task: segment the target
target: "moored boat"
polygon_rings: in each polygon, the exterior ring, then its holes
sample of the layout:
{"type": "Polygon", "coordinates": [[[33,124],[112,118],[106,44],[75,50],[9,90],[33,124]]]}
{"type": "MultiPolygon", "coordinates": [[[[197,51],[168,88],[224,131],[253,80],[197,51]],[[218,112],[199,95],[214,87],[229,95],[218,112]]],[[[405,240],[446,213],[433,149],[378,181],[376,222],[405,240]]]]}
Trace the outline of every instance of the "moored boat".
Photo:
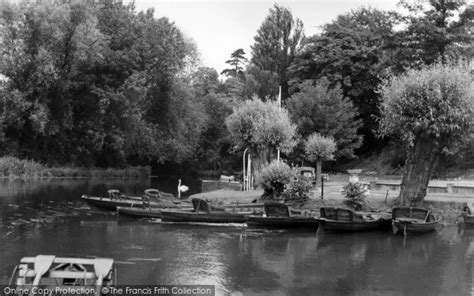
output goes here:
{"type": "MultiPolygon", "coordinates": [[[[156,207],[149,208],[151,207],[119,207],[121,206],[117,207],[117,213],[121,215],[126,216],[137,218],[161,218],[161,214],[163,210],[168,210],[172,208],[168,207],[164,207],[160,208],[156,207]]],[[[183,207],[179,209],[182,210],[192,210],[192,208],[190,207],[183,207]]]]}
{"type": "Polygon", "coordinates": [[[296,213],[289,208],[286,204],[275,202],[268,202],[264,204],[264,215],[260,216],[252,215],[248,217],[247,225],[252,226],[275,228],[308,228],[316,230],[318,229],[318,221],[315,217],[302,215],[301,213],[296,213]]]}
{"type": "Polygon", "coordinates": [[[370,212],[357,212],[347,208],[327,207],[322,207],[320,210],[320,218],[318,218],[319,226],[324,232],[350,232],[365,231],[389,229],[390,225],[390,214],[386,213],[370,212]]]}
{"type": "Polygon", "coordinates": [[[94,295],[101,295],[101,288],[107,286],[116,285],[116,271],[113,266],[114,260],[109,258],[96,258],[92,259],[78,258],[67,258],[48,255],[39,255],[35,257],[25,257],[20,260],[20,264],[14,268],[12,275],[10,279],[9,286],[21,286],[21,288],[26,289],[41,285],[44,290],[48,287],[54,288],[54,291],[60,294],[62,290],[57,291],[56,288],[63,289],[68,288],[65,294],[94,295]]]}
{"type": "Polygon", "coordinates": [[[465,228],[474,228],[474,204],[469,202],[464,205],[462,214],[461,215],[462,219],[462,223],[465,228]]]}
{"type": "Polygon", "coordinates": [[[414,207],[397,207],[392,209],[392,224],[393,232],[396,233],[403,230],[403,234],[406,235],[409,233],[423,233],[430,232],[436,230],[436,226],[439,224],[440,220],[439,218],[434,216],[431,211],[426,209],[414,207]]]}
{"type": "Polygon", "coordinates": [[[161,212],[162,218],[161,216],[162,221],[167,222],[193,223],[197,222],[204,223],[244,223],[247,221],[248,215],[254,212],[230,212],[223,208],[212,207],[205,201],[201,199],[197,198],[193,198],[192,201],[193,206],[193,210],[188,211],[174,210],[164,210],[161,212]]]}
{"type": "Polygon", "coordinates": [[[145,190],[145,194],[141,197],[125,195],[121,194],[117,189],[109,189],[107,197],[101,197],[82,195],[81,199],[91,205],[105,209],[111,210],[115,210],[119,207],[142,207],[161,208],[165,207],[172,208],[179,208],[182,201],[175,198],[172,194],[159,191],[156,189],[149,189],[145,190]]]}

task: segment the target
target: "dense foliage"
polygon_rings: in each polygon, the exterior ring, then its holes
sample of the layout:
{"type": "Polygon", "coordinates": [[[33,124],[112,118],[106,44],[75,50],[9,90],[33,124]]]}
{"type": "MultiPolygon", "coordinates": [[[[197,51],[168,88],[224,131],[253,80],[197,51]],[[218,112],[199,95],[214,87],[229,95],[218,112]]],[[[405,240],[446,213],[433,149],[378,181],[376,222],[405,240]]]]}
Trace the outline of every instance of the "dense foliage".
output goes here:
{"type": "Polygon", "coordinates": [[[279,84],[282,88],[282,96],[284,100],[289,96],[288,89],[288,83],[290,79],[290,74],[289,69],[302,45],[304,38],[303,24],[301,20],[293,18],[292,13],[287,9],[276,4],[269,11],[269,13],[258,30],[252,46],[252,57],[251,61],[255,66],[264,71],[268,71],[277,75],[279,84]]]}
{"type": "MultiPolygon", "coordinates": [[[[314,133],[334,138],[335,144],[334,158],[342,161],[378,151],[397,138],[376,138],[375,133],[381,122],[383,131],[388,129],[386,122],[377,120],[388,105],[384,94],[378,91],[381,83],[394,75],[399,75],[434,64],[470,59],[474,56],[473,40],[474,6],[463,1],[431,0],[422,5],[415,1],[401,1],[404,13],[363,8],[345,13],[323,26],[320,33],[305,37],[302,22],[287,8],[277,5],[272,6],[256,32],[248,60],[242,47],[231,53],[221,77],[215,69],[202,66],[196,46],[176,25],[165,17],[155,18],[153,10],[138,13],[132,4],[109,0],[99,0],[92,4],[79,1],[56,1],[52,4],[26,4],[2,5],[0,16],[0,153],[56,165],[119,167],[128,165],[191,164],[193,168],[219,170],[240,167],[240,152],[247,147],[259,159],[265,151],[267,161],[274,158],[276,149],[281,149],[290,162],[302,162],[305,158],[305,139],[314,133]],[[282,86],[283,110],[272,103],[276,98],[282,86]]],[[[450,145],[445,151],[454,151],[450,145]]]]}
{"type": "Polygon", "coordinates": [[[273,102],[263,102],[260,100],[256,99],[254,100],[248,100],[239,105],[227,119],[226,123],[232,139],[235,145],[235,149],[243,149],[248,148],[255,152],[262,151],[266,149],[280,149],[284,152],[290,152],[296,144],[295,135],[296,137],[296,127],[291,121],[288,113],[285,109],[281,109],[273,102]]]}
{"type": "Polygon", "coordinates": [[[291,201],[298,202],[303,202],[309,200],[309,193],[313,186],[312,181],[310,178],[300,175],[295,178],[288,184],[284,190],[283,195],[285,202],[291,201]]]}
{"type": "Polygon", "coordinates": [[[274,199],[281,197],[286,185],[290,183],[295,177],[295,173],[286,163],[278,161],[274,161],[264,167],[260,173],[260,182],[264,190],[263,198],[274,199]]]}
{"type": "Polygon", "coordinates": [[[356,119],[358,114],[349,98],[343,96],[341,88],[337,85],[332,89],[327,79],[322,79],[314,83],[309,79],[298,85],[299,91],[294,93],[287,102],[287,106],[293,120],[297,124],[299,133],[304,139],[316,131],[321,134],[332,137],[335,141],[337,145],[336,157],[354,158],[354,151],[362,145],[362,136],[358,134],[358,129],[361,125],[360,120],[356,119]]]}
{"type": "Polygon", "coordinates": [[[410,70],[404,75],[392,77],[381,86],[381,91],[383,98],[381,109],[382,116],[380,122],[382,135],[395,135],[405,142],[408,152],[408,156],[400,195],[404,203],[420,203],[426,194],[426,189],[434,165],[442,154],[454,154],[464,145],[469,143],[472,131],[474,110],[474,80],[471,73],[472,64],[450,65],[435,64],[418,70],[410,70]]]}
{"type": "Polygon", "coordinates": [[[357,181],[358,182],[350,182],[345,186],[343,187],[342,194],[345,198],[344,203],[353,209],[357,210],[361,210],[365,203],[366,198],[369,194],[368,185],[357,181]]]}
{"type": "Polygon", "coordinates": [[[305,153],[309,161],[315,162],[316,161],[324,161],[333,160],[335,156],[335,152],[337,151],[336,143],[332,137],[323,136],[319,133],[316,133],[309,135],[305,143],[305,153]]]}
{"type": "Polygon", "coordinates": [[[201,105],[192,99],[192,88],[178,75],[190,66],[189,62],[195,54],[194,45],[187,40],[175,25],[165,18],[155,19],[151,10],[144,13],[136,13],[132,5],[125,6],[114,1],[103,1],[100,5],[92,6],[78,2],[60,5],[13,6],[2,9],[2,37],[0,71],[4,76],[0,96],[3,113],[1,118],[3,137],[2,153],[12,153],[22,157],[31,157],[51,163],[72,163],[82,165],[100,165],[109,166],[129,162],[171,161],[180,162],[193,154],[203,123],[201,105]]]}

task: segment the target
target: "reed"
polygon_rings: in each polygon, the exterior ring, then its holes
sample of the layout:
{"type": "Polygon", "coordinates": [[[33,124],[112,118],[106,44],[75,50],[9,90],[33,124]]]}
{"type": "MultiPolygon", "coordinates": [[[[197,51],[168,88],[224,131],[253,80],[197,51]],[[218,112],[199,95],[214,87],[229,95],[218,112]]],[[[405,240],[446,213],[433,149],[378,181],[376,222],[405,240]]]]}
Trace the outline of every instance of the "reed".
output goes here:
{"type": "Polygon", "coordinates": [[[49,167],[33,160],[21,159],[11,156],[0,157],[0,178],[5,178],[14,179],[18,178],[25,179],[67,178],[140,178],[149,177],[151,174],[151,168],[148,166],[141,166],[122,168],[90,168],[67,166],[53,167],[49,167]]]}

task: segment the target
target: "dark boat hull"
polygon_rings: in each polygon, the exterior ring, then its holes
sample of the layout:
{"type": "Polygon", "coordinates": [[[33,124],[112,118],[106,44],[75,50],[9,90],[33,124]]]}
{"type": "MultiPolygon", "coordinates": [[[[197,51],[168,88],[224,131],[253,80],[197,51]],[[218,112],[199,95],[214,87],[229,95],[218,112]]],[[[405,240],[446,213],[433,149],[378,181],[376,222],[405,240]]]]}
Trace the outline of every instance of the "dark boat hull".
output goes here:
{"type": "Polygon", "coordinates": [[[247,223],[250,227],[251,226],[278,228],[311,228],[317,230],[319,225],[317,219],[313,217],[273,217],[253,216],[249,216],[247,223]]]}
{"type": "MultiPolygon", "coordinates": [[[[129,199],[125,198],[121,199],[112,199],[105,197],[96,197],[83,195],[81,198],[86,202],[91,205],[105,209],[115,211],[119,207],[143,208],[144,204],[142,200],[134,199],[129,199]]],[[[160,202],[149,201],[149,208],[182,208],[186,206],[190,206],[190,204],[182,203],[175,203],[172,201],[164,200],[166,201],[160,202]]],[[[148,208],[148,205],[145,206],[148,208]]]]}
{"type": "Polygon", "coordinates": [[[358,232],[367,231],[384,230],[389,229],[390,225],[390,219],[380,219],[372,221],[351,221],[353,222],[332,220],[324,218],[319,218],[319,225],[324,232],[358,232]]]}
{"type": "Polygon", "coordinates": [[[396,219],[392,221],[393,230],[394,228],[394,233],[401,232],[405,234],[408,233],[418,234],[431,232],[436,230],[437,225],[439,224],[439,220],[434,221],[430,222],[416,221],[408,221],[401,219],[396,219]]]}
{"type": "Polygon", "coordinates": [[[161,218],[161,213],[162,209],[156,208],[151,209],[149,208],[126,207],[117,207],[117,210],[118,214],[131,217],[138,218],[161,218]]]}
{"type": "Polygon", "coordinates": [[[246,223],[248,215],[242,214],[223,212],[216,212],[208,213],[196,212],[174,211],[162,211],[161,216],[162,221],[167,222],[177,222],[186,223],[190,222],[207,223],[246,223]]]}
{"type": "Polygon", "coordinates": [[[109,198],[104,197],[104,198],[99,197],[87,196],[83,195],[81,198],[86,202],[91,205],[105,209],[110,210],[116,210],[117,207],[143,207],[143,203],[141,200],[127,199],[115,199],[113,200],[109,198]]]}
{"type": "Polygon", "coordinates": [[[436,228],[440,221],[440,219],[434,216],[430,210],[422,208],[414,207],[397,207],[392,209],[392,227],[394,233],[400,232],[405,235],[409,233],[415,234],[419,234],[431,232],[436,230],[436,228]]]}
{"type": "Polygon", "coordinates": [[[474,228],[474,216],[472,215],[467,215],[463,214],[462,216],[463,222],[463,226],[466,228],[474,228]]]}

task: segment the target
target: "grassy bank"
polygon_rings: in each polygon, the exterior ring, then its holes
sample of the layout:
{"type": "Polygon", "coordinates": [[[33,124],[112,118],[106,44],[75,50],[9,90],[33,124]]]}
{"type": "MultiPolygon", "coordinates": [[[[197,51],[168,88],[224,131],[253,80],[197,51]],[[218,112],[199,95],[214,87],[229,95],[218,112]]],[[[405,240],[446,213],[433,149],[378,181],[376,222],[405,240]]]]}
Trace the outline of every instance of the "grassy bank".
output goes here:
{"type": "Polygon", "coordinates": [[[65,178],[88,178],[92,177],[99,178],[136,178],[149,177],[151,173],[151,167],[108,168],[104,169],[100,168],[87,168],[63,166],[59,167],[49,167],[40,163],[30,160],[20,159],[10,156],[5,156],[0,158],[0,178],[7,178],[14,179],[18,178],[25,179],[65,178]]]}

